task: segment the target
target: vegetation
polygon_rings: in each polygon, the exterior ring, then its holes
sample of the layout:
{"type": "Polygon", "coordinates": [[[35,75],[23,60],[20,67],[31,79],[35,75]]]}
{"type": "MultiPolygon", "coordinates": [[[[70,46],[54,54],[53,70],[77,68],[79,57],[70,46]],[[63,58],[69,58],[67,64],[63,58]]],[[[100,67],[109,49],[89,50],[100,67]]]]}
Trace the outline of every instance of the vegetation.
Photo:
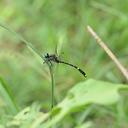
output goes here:
{"type": "Polygon", "coordinates": [[[115,64],[106,53],[104,49],[97,44],[95,38],[91,36],[87,29],[89,24],[112,51],[122,65],[127,70],[128,42],[127,44],[128,36],[128,18],[127,14],[128,10],[128,1],[126,0],[122,2],[118,0],[107,1],[103,0],[95,1],[97,0],[69,0],[71,1],[63,0],[56,0],[52,1],[48,0],[2,0],[0,3],[0,128],[52,128],[50,127],[59,128],[128,128],[128,116],[127,91],[128,87],[126,78],[115,64]],[[87,76],[86,80],[76,69],[66,65],[54,63],[52,67],[46,63],[43,64],[44,61],[41,57],[47,53],[57,53],[60,59],[66,62],[76,65],[86,72],[87,76]],[[52,94],[51,90],[54,91],[54,108],[51,109],[51,100],[52,94]],[[40,57],[37,53],[41,53],[40,57]],[[54,90],[52,87],[54,84],[54,90]]]}

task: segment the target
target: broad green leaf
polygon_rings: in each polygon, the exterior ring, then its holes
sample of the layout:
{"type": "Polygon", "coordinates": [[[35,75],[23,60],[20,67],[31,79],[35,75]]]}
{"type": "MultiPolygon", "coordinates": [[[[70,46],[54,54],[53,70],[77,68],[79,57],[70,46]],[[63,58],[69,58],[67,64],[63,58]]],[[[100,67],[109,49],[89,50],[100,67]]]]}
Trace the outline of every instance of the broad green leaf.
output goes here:
{"type": "Polygon", "coordinates": [[[128,85],[119,84],[115,84],[107,82],[90,79],[89,80],[79,83],[75,86],[68,92],[66,97],[62,102],[57,105],[52,112],[53,118],[50,122],[48,122],[42,126],[45,126],[45,128],[48,128],[57,123],[61,120],[68,114],[74,111],[79,111],[81,108],[86,107],[87,107],[87,105],[93,104],[106,105],[110,105],[116,103],[120,98],[119,90],[123,90],[122,89],[126,90],[128,89],[128,85]]]}

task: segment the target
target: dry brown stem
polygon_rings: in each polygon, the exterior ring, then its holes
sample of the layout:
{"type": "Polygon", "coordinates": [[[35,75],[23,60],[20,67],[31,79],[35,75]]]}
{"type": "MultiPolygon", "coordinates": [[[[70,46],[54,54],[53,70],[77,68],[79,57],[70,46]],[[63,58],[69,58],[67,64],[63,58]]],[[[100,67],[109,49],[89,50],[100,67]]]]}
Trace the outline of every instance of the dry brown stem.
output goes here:
{"type": "Polygon", "coordinates": [[[117,67],[121,72],[128,82],[128,71],[127,70],[121,63],[113,53],[108,47],[96,33],[90,26],[87,26],[87,29],[90,34],[95,38],[96,42],[100,45],[103,50],[104,48],[104,50],[107,54],[112,60],[116,65],[117,67]]]}

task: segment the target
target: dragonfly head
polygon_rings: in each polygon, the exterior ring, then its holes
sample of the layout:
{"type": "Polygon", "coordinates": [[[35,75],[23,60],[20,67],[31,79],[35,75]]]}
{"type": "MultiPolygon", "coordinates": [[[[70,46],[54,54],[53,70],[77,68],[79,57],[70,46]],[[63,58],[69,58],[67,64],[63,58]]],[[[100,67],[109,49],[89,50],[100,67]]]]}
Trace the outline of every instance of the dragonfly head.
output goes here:
{"type": "Polygon", "coordinates": [[[48,53],[47,52],[44,56],[45,58],[49,58],[50,57],[48,53]]]}

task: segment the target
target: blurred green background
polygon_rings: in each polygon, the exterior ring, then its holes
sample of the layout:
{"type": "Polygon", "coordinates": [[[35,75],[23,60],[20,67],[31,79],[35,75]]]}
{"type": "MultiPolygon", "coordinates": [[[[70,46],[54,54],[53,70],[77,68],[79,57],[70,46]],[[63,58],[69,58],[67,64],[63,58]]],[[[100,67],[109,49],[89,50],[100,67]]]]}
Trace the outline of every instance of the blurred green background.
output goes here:
{"type": "MultiPolygon", "coordinates": [[[[121,1],[119,0],[98,0],[100,1],[92,0],[0,0],[0,22],[5,23],[11,28],[17,32],[21,35],[27,40],[31,42],[35,48],[43,54],[47,53],[55,53],[57,47],[60,52],[60,58],[65,61],[77,65],[83,69],[87,74],[88,78],[92,78],[109,81],[116,83],[120,83],[125,82],[125,79],[115,65],[101,48],[97,45],[95,40],[89,34],[86,29],[87,25],[91,25],[94,29],[107,44],[112,51],[126,67],[128,63],[128,42],[127,44],[128,36],[128,0],[121,1]]],[[[16,102],[23,108],[24,106],[31,105],[34,101],[41,103],[43,108],[47,111],[50,107],[51,85],[50,80],[50,76],[49,71],[47,65],[41,63],[35,55],[14,35],[1,28],[0,29],[0,76],[4,79],[11,89],[14,94],[16,102]]],[[[56,83],[56,100],[60,101],[66,93],[69,88],[76,83],[85,80],[83,76],[76,70],[72,68],[65,65],[59,64],[61,65],[55,64],[55,69],[54,71],[56,83]]]]}

